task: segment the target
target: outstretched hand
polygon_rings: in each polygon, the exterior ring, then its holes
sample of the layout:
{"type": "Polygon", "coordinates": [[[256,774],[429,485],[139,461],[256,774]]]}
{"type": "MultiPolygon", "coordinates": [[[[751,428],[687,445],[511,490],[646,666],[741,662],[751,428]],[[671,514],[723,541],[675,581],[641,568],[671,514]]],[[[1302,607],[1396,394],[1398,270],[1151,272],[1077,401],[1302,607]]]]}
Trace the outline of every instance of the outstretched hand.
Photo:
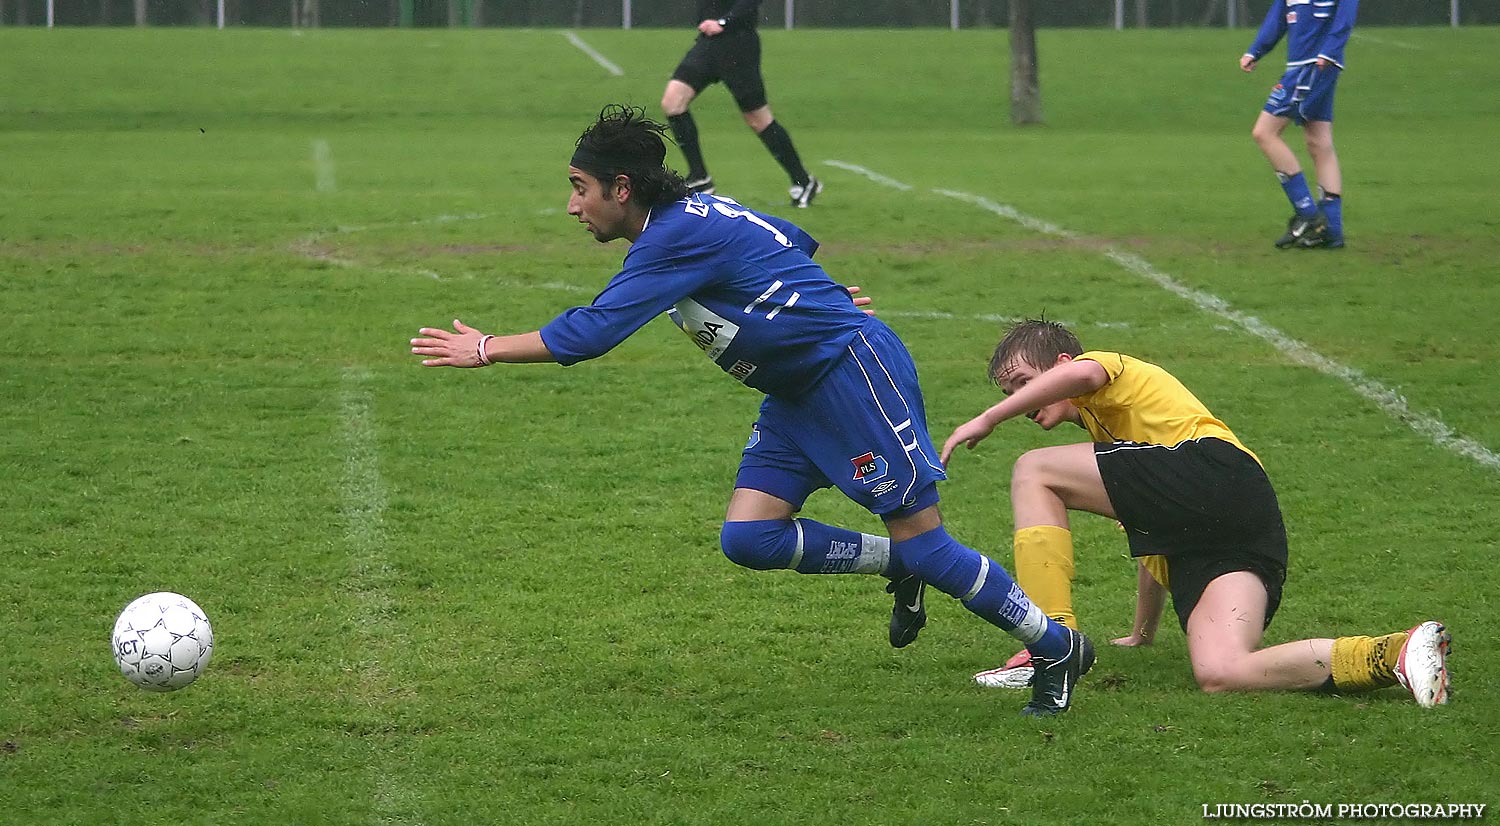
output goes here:
{"type": "Polygon", "coordinates": [[[486,364],[480,360],[479,346],[486,335],[455,318],[453,325],[455,333],[438,328],[421,328],[418,333],[423,337],[411,339],[411,353],[425,357],[421,363],[425,367],[442,367],[475,368],[486,364]]]}
{"type": "MultiPolygon", "coordinates": [[[[865,307],[873,303],[873,299],[866,296],[860,296],[861,290],[860,286],[846,286],[845,288],[852,298],[853,302],[856,307],[865,307]]],[[[864,312],[868,315],[875,315],[876,311],[872,309],[865,309],[864,312]]]]}
{"type": "Polygon", "coordinates": [[[952,454],[959,444],[963,444],[971,450],[994,431],[994,427],[981,416],[973,419],[955,429],[945,442],[940,454],[940,461],[946,467],[952,454]]]}

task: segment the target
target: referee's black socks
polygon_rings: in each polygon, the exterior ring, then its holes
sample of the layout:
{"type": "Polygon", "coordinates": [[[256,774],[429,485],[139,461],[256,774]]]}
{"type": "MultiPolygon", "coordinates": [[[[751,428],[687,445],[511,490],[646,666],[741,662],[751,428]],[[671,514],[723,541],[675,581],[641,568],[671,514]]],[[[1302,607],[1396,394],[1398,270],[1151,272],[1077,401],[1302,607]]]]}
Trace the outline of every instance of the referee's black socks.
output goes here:
{"type": "Polygon", "coordinates": [[[765,129],[757,134],[775,159],[786,170],[794,185],[803,186],[809,183],[810,177],[804,167],[788,133],[779,123],[773,120],[765,129]]]}
{"type": "Polygon", "coordinates": [[[677,115],[670,115],[667,119],[676,143],[689,164],[688,180],[697,181],[709,178],[699,143],[698,129],[690,111],[677,115]]]}

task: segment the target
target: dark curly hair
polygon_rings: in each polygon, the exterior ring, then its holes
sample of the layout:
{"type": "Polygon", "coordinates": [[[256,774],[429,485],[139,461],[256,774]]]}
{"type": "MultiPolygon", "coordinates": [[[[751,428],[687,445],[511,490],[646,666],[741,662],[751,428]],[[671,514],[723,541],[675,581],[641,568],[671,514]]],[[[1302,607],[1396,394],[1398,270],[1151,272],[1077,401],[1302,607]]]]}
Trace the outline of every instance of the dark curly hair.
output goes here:
{"type": "Polygon", "coordinates": [[[1059,323],[1042,319],[1026,319],[1011,327],[997,345],[988,366],[988,379],[998,384],[1000,372],[1010,363],[1018,359],[1039,370],[1044,370],[1054,364],[1058,356],[1064,353],[1076,357],[1084,352],[1077,336],[1059,323]]]}
{"type": "Polygon", "coordinates": [[[647,118],[643,108],[611,103],[602,109],[596,121],[583,132],[576,144],[580,155],[587,155],[597,161],[584,171],[607,185],[618,175],[626,175],[632,182],[632,196],[648,207],[672,202],[687,196],[688,190],[683,178],[665,165],[666,151],[665,126],[647,118]]]}

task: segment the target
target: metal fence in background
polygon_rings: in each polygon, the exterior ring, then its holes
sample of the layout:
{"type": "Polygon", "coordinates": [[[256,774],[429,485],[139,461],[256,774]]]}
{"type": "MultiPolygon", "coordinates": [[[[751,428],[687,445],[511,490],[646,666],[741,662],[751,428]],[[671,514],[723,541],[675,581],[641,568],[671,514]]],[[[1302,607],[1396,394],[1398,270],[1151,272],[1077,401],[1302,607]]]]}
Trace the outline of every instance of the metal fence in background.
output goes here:
{"type": "MultiPolygon", "coordinates": [[[[0,0],[0,25],[59,26],[466,27],[524,27],[547,28],[619,27],[688,28],[694,25],[695,0],[0,0]]],[[[764,0],[761,24],[771,28],[891,28],[914,27],[977,28],[1006,26],[1010,0],[764,0]]],[[[1269,7],[1269,0],[1036,0],[1033,13],[1039,27],[1110,27],[1257,26],[1269,7]]],[[[1360,0],[1360,25],[1381,26],[1402,25],[1447,26],[1500,24],[1500,0],[1360,0]]]]}

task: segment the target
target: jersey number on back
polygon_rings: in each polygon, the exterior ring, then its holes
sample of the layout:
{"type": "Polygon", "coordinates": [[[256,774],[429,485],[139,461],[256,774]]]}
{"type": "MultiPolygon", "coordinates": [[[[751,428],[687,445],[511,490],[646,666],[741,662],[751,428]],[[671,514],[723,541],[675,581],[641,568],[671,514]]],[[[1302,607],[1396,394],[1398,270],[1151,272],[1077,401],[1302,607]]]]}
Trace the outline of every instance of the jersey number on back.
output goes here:
{"type": "Polygon", "coordinates": [[[685,206],[685,211],[700,217],[708,217],[710,209],[728,218],[741,218],[767,231],[783,246],[790,248],[792,244],[785,234],[750,210],[737,209],[724,203],[735,204],[732,200],[719,196],[710,203],[689,199],[685,206]]]}

